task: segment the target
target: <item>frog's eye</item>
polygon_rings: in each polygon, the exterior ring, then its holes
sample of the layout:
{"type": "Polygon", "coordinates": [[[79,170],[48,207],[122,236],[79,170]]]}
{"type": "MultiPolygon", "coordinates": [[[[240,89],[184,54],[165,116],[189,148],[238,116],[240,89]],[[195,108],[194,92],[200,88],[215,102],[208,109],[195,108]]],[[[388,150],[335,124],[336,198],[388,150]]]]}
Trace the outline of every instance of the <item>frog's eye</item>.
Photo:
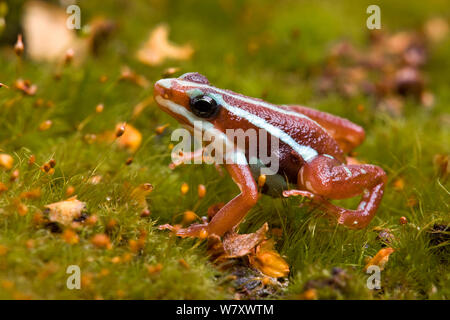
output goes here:
{"type": "Polygon", "coordinates": [[[211,118],[217,114],[220,108],[220,104],[219,106],[216,101],[211,97],[206,95],[201,95],[190,99],[190,106],[193,113],[197,116],[203,118],[211,118]]]}

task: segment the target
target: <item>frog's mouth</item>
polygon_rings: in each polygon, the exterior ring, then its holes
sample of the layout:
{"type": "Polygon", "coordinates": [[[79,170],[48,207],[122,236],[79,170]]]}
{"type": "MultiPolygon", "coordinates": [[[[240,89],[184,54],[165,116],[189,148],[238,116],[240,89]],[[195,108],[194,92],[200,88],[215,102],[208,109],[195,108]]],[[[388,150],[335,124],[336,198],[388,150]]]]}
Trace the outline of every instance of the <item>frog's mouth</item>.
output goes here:
{"type": "Polygon", "coordinates": [[[163,79],[156,82],[154,86],[154,98],[157,104],[162,110],[170,115],[182,124],[188,126],[193,127],[193,123],[190,121],[191,113],[184,106],[172,101],[174,95],[171,88],[168,85],[167,79],[163,79]]]}

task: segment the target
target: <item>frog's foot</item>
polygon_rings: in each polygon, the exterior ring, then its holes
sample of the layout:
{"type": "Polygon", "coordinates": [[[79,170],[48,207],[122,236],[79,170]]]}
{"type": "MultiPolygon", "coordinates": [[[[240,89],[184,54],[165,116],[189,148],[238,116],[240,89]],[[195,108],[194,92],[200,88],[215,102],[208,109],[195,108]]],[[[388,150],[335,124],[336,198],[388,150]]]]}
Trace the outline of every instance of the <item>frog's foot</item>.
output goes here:
{"type": "Polygon", "coordinates": [[[339,219],[341,216],[341,214],[344,209],[340,210],[341,208],[337,207],[330,203],[327,199],[322,196],[313,193],[308,191],[291,189],[292,190],[287,190],[282,192],[284,197],[299,196],[305,197],[311,200],[311,203],[320,207],[324,207],[326,213],[334,218],[339,219]]]}
{"type": "Polygon", "coordinates": [[[186,228],[178,228],[168,224],[162,225],[161,225],[157,228],[160,230],[169,230],[173,232],[178,236],[184,238],[188,237],[201,238],[205,238],[208,234],[208,225],[207,223],[203,223],[201,224],[193,224],[186,228]]]}
{"type": "Polygon", "coordinates": [[[174,169],[179,166],[186,163],[188,164],[193,162],[196,163],[197,161],[201,163],[202,163],[204,159],[203,155],[204,149],[203,147],[198,149],[193,152],[187,152],[183,153],[181,152],[177,154],[172,154],[172,158],[173,160],[171,164],[168,166],[172,169],[174,169]]]}

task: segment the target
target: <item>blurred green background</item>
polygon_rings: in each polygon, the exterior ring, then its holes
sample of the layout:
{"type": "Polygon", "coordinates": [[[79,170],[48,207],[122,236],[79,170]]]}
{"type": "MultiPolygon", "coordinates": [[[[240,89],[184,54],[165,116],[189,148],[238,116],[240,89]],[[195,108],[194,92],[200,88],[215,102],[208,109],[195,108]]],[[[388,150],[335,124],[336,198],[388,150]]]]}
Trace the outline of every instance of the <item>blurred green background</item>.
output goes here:
{"type": "MultiPolygon", "coordinates": [[[[333,279],[332,268],[339,267],[346,271],[345,286],[315,284],[316,298],[363,299],[448,299],[450,284],[448,261],[448,232],[438,235],[438,248],[429,231],[434,225],[449,226],[448,182],[439,174],[449,166],[436,161],[436,155],[449,155],[449,70],[450,42],[449,37],[429,47],[428,57],[423,69],[427,89],[434,95],[434,105],[427,109],[414,99],[405,98],[403,111],[396,115],[377,109],[375,96],[359,94],[348,97],[336,92],[321,94],[317,89],[317,82],[323,71],[332,46],[345,39],[363,52],[370,44],[366,9],[372,1],[316,1],[218,0],[79,1],[82,29],[76,32],[79,39],[87,39],[96,18],[109,19],[115,27],[96,55],[88,54],[85,61],[66,66],[59,63],[33,61],[27,55],[27,41],[25,37],[25,56],[19,60],[12,50],[18,34],[24,31],[21,20],[24,1],[0,1],[0,13],[5,23],[0,32],[0,81],[10,88],[0,88],[0,149],[14,158],[14,168],[0,171],[1,180],[8,188],[0,197],[0,280],[0,298],[68,299],[147,299],[302,298],[314,279],[333,279]],[[358,159],[381,166],[388,173],[389,181],[380,210],[367,230],[352,231],[329,224],[308,208],[298,208],[298,200],[263,198],[248,216],[240,232],[256,231],[266,220],[271,228],[281,228],[283,232],[276,240],[276,247],[290,265],[291,271],[287,287],[247,294],[227,277],[230,271],[218,269],[208,261],[205,242],[176,239],[155,228],[160,223],[179,223],[185,210],[194,210],[204,216],[210,205],[230,199],[239,191],[228,176],[221,177],[212,166],[186,166],[170,171],[170,131],[178,127],[177,122],[159,110],[153,102],[137,117],[131,116],[135,106],[152,96],[152,83],[162,77],[169,67],[179,68],[174,76],[193,71],[203,74],[216,86],[278,104],[302,104],[348,118],[366,128],[367,140],[357,150],[358,159]],[[36,215],[47,204],[64,199],[68,186],[73,186],[79,199],[87,203],[89,214],[99,216],[98,224],[75,231],[80,241],[74,244],[36,223],[36,215]],[[170,29],[169,39],[179,45],[190,44],[194,50],[193,58],[183,61],[169,59],[156,66],[145,65],[136,58],[136,53],[159,23],[166,23],[170,29]],[[373,227],[390,230],[396,240],[390,245],[396,249],[382,274],[382,290],[369,290],[366,286],[367,275],[362,271],[366,258],[374,256],[382,246],[373,227]],[[88,143],[85,136],[113,130],[116,124],[125,120],[142,132],[143,140],[130,165],[124,164],[131,154],[110,143],[88,143]],[[148,197],[151,216],[143,219],[124,194],[129,187],[150,182],[156,188],[148,197]],[[73,264],[80,265],[83,275],[82,290],[67,290],[65,267],[73,264]],[[23,191],[40,188],[42,197],[24,201],[29,211],[24,215],[19,214],[15,200],[23,191]],[[147,88],[120,80],[124,65],[149,80],[147,88]],[[35,96],[25,96],[13,87],[18,78],[28,79],[38,87],[35,96]],[[129,259],[129,240],[138,238],[141,229],[148,231],[145,247],[129,259]],[[106,233],[113,244],[110,250],[98,249],[90,240],[97,233],[106,233]],[[51,177],[38,168],[50,159],[56,159],[55,172],[51,177]],[[199,201],[196,186],[201,183],[207,186],[207,196],[199,201]],[[164,266],[160,273],[152,274],[147,268],[160,263],[164,266]],[[184,181],[190,185],[189,194],[182,196],[179,188],[184,181]],[[156,134],[154,129],[166,123],[170,125],[164,134],[156,134]],[[49,130],[39,130],[39,126],[50,118],[53,124],[49,130]],[[88,177],[103,176],[99,184],[87,183],[88,177]],[[21,172],[17,181],[10,182],[13,170],[21,172]],[[32,153],[38,165],[30,167],[27,162],[32,153]],[[104,104],[104,111],[96,115],[95,106],[104,104]],[[409,220],[407,225],[398,224],[403,215],[409,220]],[[189,270],[178,262],[181,258],[189,264],[189,270]],[[40,98],[45,107],[38,107],[40,98]]],[[[381,9],[382,32],[420,31],[428,20],[437,17],[449,21],[448,1],[376,1],[381,9]]],[[[49,1],[64,9],[70,1],[49,1]]],[[[355,204],[355,198],[341,202],[350,206],[355,204]]]]}

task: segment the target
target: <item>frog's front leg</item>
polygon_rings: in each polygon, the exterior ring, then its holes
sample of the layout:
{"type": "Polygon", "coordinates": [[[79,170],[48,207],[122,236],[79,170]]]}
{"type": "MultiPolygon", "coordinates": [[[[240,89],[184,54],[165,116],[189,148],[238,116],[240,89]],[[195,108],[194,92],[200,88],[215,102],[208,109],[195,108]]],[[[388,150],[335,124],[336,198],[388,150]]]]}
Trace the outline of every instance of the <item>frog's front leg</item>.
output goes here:
{"type": "Polygon", "coordinates": [[[225,167],[230,174],[233,180],[241,190],[240,194],[231,200],[217,212],[209,223],[199,224],[194,224],[188,227],[189,228],[179,229],[176,233],[177,235],[183,237],[200,237],[202,230],[206,231],[208,235],[213,234],[221,236],[230,230],[242,220],[250,209],[256,204],[258,197],[258,191],[256,183],[252,175],[248,165],[226,164],[225,167]]]}
{"type": "Polygon", "coordinates": [[[339,223],[354,229],[358,229],[366,227],[370,222],[377,210],[383,196],[384,187],[387,180],[386,174],[380,167],[368,164],[358,165],[345,165],[334,159],[324,155],[320,155],[302,167],[298,175],[298,185],[303,190],[291,190],[283,192],[285,196],[300,195],[308,197],[314,202],[320,204],[329,213],[333,215],[337,218],[339,223]],[[339,207],[330,203],[327,199],[342,199],[352,197],[363,193],[362,198],[356,210],[351,210],[339,207]]]}
{"type": "MultiPolygon", "coordinates": [[[[178,154],[171,158],[175,158],[175,160],[173,160],[169,166],[172,170],[179,166],[186,163],[191,163],[204,162],[205,158],[204,155],[205,147],[203,147],[191,152],[186,152],[178,154]]],[[[216,169],[222,177],[223,174],[220,165],[216,163],[214,163],[216,169]]],[[[208,160],[210,159],[205,159],[208,160]]]]}
{"type": "MultiPolygon", "coordinates": [[[[204,146],[192,152],[188,152],[180,153],[175,155],[175,159],[171,164],[172,167],[176,167],[184,163],[189,163],[199,161],[203,161],[204,146]]],[[[172,158],[174,158],[173,155],[172,158]]]]}

